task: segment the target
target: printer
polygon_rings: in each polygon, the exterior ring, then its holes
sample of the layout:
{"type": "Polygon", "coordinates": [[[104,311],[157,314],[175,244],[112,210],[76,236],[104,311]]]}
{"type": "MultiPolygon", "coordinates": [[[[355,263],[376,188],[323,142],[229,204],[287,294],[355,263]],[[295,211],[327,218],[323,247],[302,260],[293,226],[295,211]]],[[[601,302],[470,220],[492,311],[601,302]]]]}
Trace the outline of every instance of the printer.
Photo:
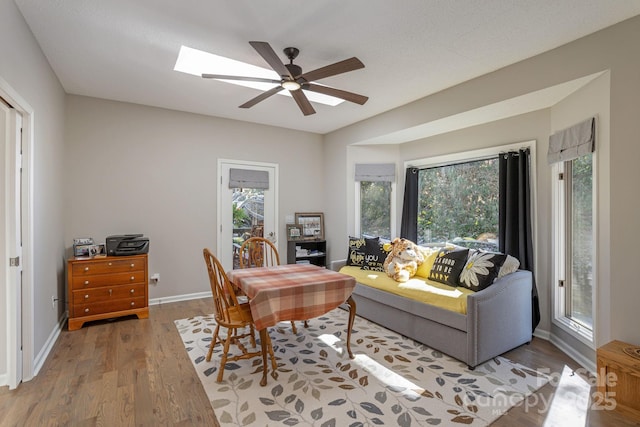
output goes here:
{"type": "Polygon", "coordinates": [[[125,234],[123,235],[114,235],[106,237],[106,250],[108,256],[121,256],[145,254],[148,253],[149,247],[149,239],[141,234],[125,234]]]}

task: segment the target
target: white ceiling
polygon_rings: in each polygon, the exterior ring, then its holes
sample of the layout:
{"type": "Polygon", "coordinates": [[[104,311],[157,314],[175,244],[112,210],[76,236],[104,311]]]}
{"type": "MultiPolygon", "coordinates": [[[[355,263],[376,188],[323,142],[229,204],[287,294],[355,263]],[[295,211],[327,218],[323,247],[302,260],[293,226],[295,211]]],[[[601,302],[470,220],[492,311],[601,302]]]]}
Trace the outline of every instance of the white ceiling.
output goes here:
{"type": "Polygon", "coordinates": [[[381,113],[473,78],[546,51],[636,15],[640,14],[640,0],[348,0],[274,0],[266,1],[232,0],[15,0],[25,19],[67,93],[141,104],[324,134],[381,113]],[[323,84],[368,96],[370,100],[363,106],[346,102],[334,107],[313,103],[316,114],[304,117],[291,97],[273,96],[249,109],[239,109],[239,105],[258,95],[260,91],[173,71],[180,46],[184,45],[263,67],[269,67],[248,42],[253,40],[269,42],[278,55],[287,46],[297,47],[301,51],[295,63],[308,71],[354,56],[365,64],[365,68],[318,81],[323,84]]]}

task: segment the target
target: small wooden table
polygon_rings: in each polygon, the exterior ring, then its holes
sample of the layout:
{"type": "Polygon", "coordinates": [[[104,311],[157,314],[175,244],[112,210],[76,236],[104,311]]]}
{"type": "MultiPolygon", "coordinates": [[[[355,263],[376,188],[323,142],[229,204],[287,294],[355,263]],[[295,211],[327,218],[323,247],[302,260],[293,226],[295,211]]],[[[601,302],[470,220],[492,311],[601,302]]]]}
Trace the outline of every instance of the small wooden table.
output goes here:
{"type": "Polygon", "coordinates": [[[602,399],[601,405],[606,409],[614,409],[637,420],[640,420],[640,355],[636,356],[639,347],[619,341],[613,341],[597,349],[598,398],[602,399]]]}
{"type": "Polygon", "coordinates": [[[349,316],[347,336],[347,350],[350,358],[354,358],[350,346],[351,333],[356,313],[356,305],[351,296],[356,283],[353,277],[310,264],[290,264],[276,266],[234,270],[228,273],[229,280],[248,296],[255,327],[260,333],[263,362],[263,376],[260,384],[264,386],[267,382],[267,328],[281,321],[305,320],[320,316],[338,307],[346,302],[349,306],[349,316]]]}

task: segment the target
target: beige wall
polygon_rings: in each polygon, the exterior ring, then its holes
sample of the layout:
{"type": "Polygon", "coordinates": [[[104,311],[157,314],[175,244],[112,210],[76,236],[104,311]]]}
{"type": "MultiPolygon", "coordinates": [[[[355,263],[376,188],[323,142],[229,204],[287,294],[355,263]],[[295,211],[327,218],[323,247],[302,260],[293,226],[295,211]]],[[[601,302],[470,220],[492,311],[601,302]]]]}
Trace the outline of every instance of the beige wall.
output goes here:
{"type": "Polygon", "coordinates": [[[64,304],[52,307],[51,296],[64,296],[63,198],[62,165],[64,154],[63,138],[64,112],[64,92],[13,1],[0,0],[0,75],[22,99],[26,101],[34,111],[34,195],[34,225],[33,234],[35,243],[33,265],[34,305],[32,309],[34,316],[34,357],[40,355],[64,311],[64,304]]]}
{"type": "MultiPolygon", "coordinates": [[[[425,139],[403,146],[396,160],[400,161],[483,146],[491,139],[499,144],[534,139],[538,140],[537,181],[537,216],[538,220],[536,257],[539,271],[538,281],[543,313],[542,332],[552,333],[550,322],[550,290],[551,210],[549,170],[545,158],[549,135],[553,127],[566,123],[571,124],[572,116],[584,118],[591,109],[604,116],[610,108],[610,126],[598,130],[602,140],[607,141],[607,130],[610,149],[600,157],[597,183],[599,194],[599,239],[611,248],[608,254],[599,252],[597,263],[599,286],[597,314],[599,313],[596,341],[599,345],[610,339],[619,339],[639,344],[640,335],[635,318],[636,305],[640,298],[640,287],[636,286],[634,259],[640,235],[637,219],[640,215],[640,199],[635,196],[635,183],[640,182],[640,168],[636,165],[640,159],[640,121],[638,117],[640,110],[640,53],[635,44],[640,37],[640,18],[634,18],[561,47],[454,87],[325,136],[327,161],[342,165],[348,151],[347,146],[466,111],[610,69],[610,98],[608,107],[599,99],[594,106],[581,107],[572,112],[549,109],[458,132],[425,139]]],[[[348,214],[335,202],[325,208],[334,213],[327,225],[330,239],[344,243],[344,230],[349,233],[348,214]]],[[[335,201],[346,200],[351,184],[344,173],[326,177],[327,188],[334,188],[332,196],[335,201]],[[339,178],[346,184],[340,186],[339,178]]],[[[601,88],[567,101],[567,106],[596,95],[601,88]]],[[[607,86],[599,79],[594,84],[607,86]]]]}
{"type": "Polygon", "coordinates": [[[280,234],[284,235],[284,216],[299,211],[324,211],[330,259],[343,258],[346,234],[353,231],[353,185],[351,177],[354,152],[365,157],[362,161],[397,161],[400,194],[403,182],[403,161],[490,145],[537,139],[537,260],[543,315],[541,329],[551,332],[549,303],[550,183],[544,156],[548,135],[554,127],[571,120],[570,99],[561,110],[535,112],[494,123],[418,141],[402,146],[348,149],[353,144],[602,71],[610,70],[610,105],[609,152],[599,158],[599,237],[604,242],[608,235],[610,251],[598,255],[598,343],[611,338],[640,344],[635,313],[640,296],[633,257],[640,234],[637,223],[640,207],[633,185],[640,181],[640,121],[638,117],[640,110],[640,52],[635,45],[640,38],[640,18],[635,18],[569,44],[324,136],[146,107],[68,95],[65,109],[65,95],[12,0],[0,0],[0,74],[35,110],[34,196],[35,278],[35,353],[42,351],[64,308],[51,309],[51,296],[65,297],[63,260],[73,237],[89,235],[98,238],[121,232],[143,232],[151,238],[150,268],[162,274],[160,284],[151,290],[151,299],[204,291],[209,289],[199,255],[202,246],[215,246],[215,170],[218,158],[271,162],[280,164],[280,234]]]}
{"type": "Polygon", "coordinates": [[[204,246],[216,251],[216,233],[217,163],[219,158],[274,163],[279,164],[279,252],[286,255],[285,215],[300,211],[322,211],[323,178],[323,153],[321,136],[307,133],[144,106],[68,95],[66,115],[66,175],[65,210],[66,226],[64,245],[69,248],[74,237],[90,236],[102,243],[107,235],[127,233],[143,233],[150,238],[149,270],[161,274],[159,284],[150,287],[150,298],[160,298],[209,291],[209,284],[201,254],[204,246]]]}

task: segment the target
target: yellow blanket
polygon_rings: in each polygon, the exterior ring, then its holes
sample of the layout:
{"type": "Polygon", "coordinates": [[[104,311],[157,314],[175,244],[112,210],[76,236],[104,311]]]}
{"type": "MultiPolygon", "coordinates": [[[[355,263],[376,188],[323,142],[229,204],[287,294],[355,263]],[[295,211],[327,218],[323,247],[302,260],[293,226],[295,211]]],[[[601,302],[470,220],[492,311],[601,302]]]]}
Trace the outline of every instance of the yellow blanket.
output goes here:
{"type": "Polygon", "coordinates": [[[467,314],[467,295],[475,292],[460,286],[456,288],[447,285],[432,281],[416,275],[407,282],[401,283],[395,281],[383,272],[361,270],[360,267],[349,266],[345,266],[340,269],[341,273],[349,275],[355,278],[357,282],[366,285],[401,296],[463,314],[467,314]]]}

